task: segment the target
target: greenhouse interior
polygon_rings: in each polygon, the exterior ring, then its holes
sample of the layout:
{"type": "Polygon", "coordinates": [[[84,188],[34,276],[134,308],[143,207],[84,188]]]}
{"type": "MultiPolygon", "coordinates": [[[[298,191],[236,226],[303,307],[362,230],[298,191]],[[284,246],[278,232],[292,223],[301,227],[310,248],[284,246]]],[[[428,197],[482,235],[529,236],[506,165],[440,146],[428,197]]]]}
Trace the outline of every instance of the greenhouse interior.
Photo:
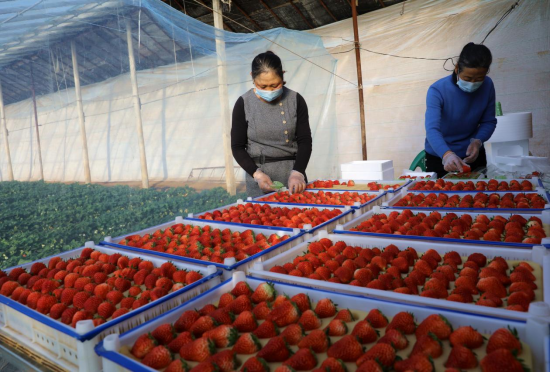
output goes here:
{"type": "Polygon", "coordinates": [[[363,372],[550,371],[550,0],[0,0],[0,371],[164,372],[197,371],[359,371],[363,372]]]}

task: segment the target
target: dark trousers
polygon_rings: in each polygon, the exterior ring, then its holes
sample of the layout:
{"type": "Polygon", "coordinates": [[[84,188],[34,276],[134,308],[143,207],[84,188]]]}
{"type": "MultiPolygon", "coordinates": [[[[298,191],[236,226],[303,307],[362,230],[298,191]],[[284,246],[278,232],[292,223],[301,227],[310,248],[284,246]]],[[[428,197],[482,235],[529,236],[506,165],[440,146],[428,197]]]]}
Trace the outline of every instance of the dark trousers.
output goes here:
{"type": "MultiPolygon", "coordinates": [[[[448,172],[444,169],[441,158],[437,156],[434,156],[426,152],[426,172],[436,172],[438,177],[441,178],[447,174],[448,172]]],[[[481,147],[479,153],[478,158],[472,163],[468,164],[473,171],[483,168],[487,167],[486,153],[484,147],[481,147]]]]}

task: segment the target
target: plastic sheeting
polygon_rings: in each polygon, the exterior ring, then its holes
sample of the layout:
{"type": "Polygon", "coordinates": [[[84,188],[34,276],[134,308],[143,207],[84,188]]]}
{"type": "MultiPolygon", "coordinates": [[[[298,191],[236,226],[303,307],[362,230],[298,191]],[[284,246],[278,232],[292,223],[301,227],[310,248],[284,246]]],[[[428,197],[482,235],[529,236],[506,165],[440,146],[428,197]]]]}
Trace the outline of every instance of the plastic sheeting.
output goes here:
{"type": "MultiPolygon", "coordinates": [[[[66,11],[67,32],[53,26],[58,18],[45,17],[41,26],[50,30],[47,36],[39,32],[31,33],[27,56],[16,50],[17,58],[8,66],[5,58],[0,60],[0,77],[3,83],[4,100],[18,101],[12,103],[6,102],[6,118],[15,180],[35,180],[40,178],[33,103],[30,92],[32,81],[22,78],[18,87],[23,92],[16,95],[14,74],[31,69],[19,66],[32,65],[37,94],[37,110],[45,181],[84,181],[82,146],[73,80],[70,41],[76,40],[80,75],[83,79],[82,96],[92,182],[141,180],[140,157],[128,63],[125,21],[131,21],[149,178],[153,180],[187,180],[190,176],[222,174],[224,168],[218,76],[218,56],[216,50],[216,39],[225,41],[226,59],[221,62],[227,70],[230,109],[238,97],[251,88],[250,66],[253,56],[270,49],[282,57],[288,87],[301,93],[308,103],[315,149],[308,170],[309,178],[336,177],[338,172],[338,153],[334,99],[334,75],[336,60],[326,51],[320,36],[291,30],[275,29],[256,34],[238,34],[217,30],[183,14],[157,0],[124,0],[111,2],[101,1],[101,20],[92,12],[83,19],[72,20],[79,11],[78,6],[66,11]],[[15,100],[26,92],[28,96],[22,100],[15,100]]],[[[52,2],[69,0],[42,0],[27,16],[39,17],[41,5],[43,15],[52,9],[52,2]]],[[[0,179],[6,180],[6,156],[3,148],[0,152],[0,179]]],[[[237,178],[245,177],[241,169],[237,178]]],[[[0,41],[3,34],[0,24],[0,41]]]]}

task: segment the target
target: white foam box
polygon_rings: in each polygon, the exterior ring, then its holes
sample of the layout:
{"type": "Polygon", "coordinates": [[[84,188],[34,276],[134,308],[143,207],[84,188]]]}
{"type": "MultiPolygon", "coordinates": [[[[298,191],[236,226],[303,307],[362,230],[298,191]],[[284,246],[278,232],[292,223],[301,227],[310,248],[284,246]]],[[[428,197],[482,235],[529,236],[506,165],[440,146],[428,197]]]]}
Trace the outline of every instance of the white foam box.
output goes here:
{"type": "MultiPolygon", "coordinates": [[[[456,184],[462,182],[466,183],[470,181],[476,186],[476,183],[482,181],[487,182],[491,179],[442,179],[446,183],[451,182],[449,183],[456,184]]],[[[540,179],[536,177],[529,180],[532,184],[533,188],[533,191],[537,190],[539,187],[544,189],[540,179]]],[[[423,192],[453,193],[457,194],[471,192],[469,191],[457,191],[435,190],[423,190],[423,192]]],[[[408,184],[403,187],[411,191],[416,191],[412,189],[421,181],[428,181],[426,180],[415,180],[408,184]]],[[[508,183],[508,184],[512,181],[518,181],[521,185],[522,179],[507,178],[501,179],[494,179],[499,182],[499,183],[503,181],[508,183]]],[[[494,191],[485,190],[480,192],[490,193],[494,191]]],[[[529,192],[527,191],[516,191],[519,192],[529,192]]],[[[515,192],[513,191],[503,191],[506,192],[515,192]]],[[[477,190],[472,192],[478,192],[477,190]]],[[[499,192],[498,190],[493,192],[499,192]]],[[[394,191],[397,192],[398,190],[394,191]]]]}
{"type": "MultiPolygon", "coordinates": [[[[425,241],[452,243],[457,243],[465,245],[473,244],[478,245],[487,245],[504,247],[523,248],[531,249],[533,245],[531,244],[504,242],[498,242],[478,240],[455,239],[434,237],[416,236],[411,236],[351,231],[351,229],[356,227],[364,221],[368,220],[375,214],[384,213],[388,215],[394,210],[383,208],[377,206],[370,211],[357,217],[351,221],[342,225],[338,225],[334,231],[337,234],[350,234],[364,236],[392,238],[398,240],[405,240],[410,242],[425,241]]],[[[459,217],[465,214],[469,215],[475,220],[478,215],[484,215],[491,219],[498,215],[508,219],[513,215],[519,215],[527,219],[527,220],[533,216],[537,216],[542,220],[545,232],[547,237],[542,239],[541,245],[550,248],[550,210],[545,210],[540,214],[513,214],[504,212],[500,213],[491,212],[483,214],[457,211],[442,210],[437,212],[443,216],[450,213],[456,214],[459,217]]],[[[415,215],[422,212],[428,216],[433,210],[408,209],[415,215]]]]}
{"type": "Polygon", "coordinates": [[[342,171],[340,176],[344,179],[352,180],[359,179],[382,180],[394,180],[394,171],[393,167],[382,171],[342,171]]]}
{"type": "Polygon", "coordinates": [[[112,247],[127,251],[163,258],[167,260],[192,263],[192,264],[205,266],[212,265],[223,271],[224,278],[230,277],[232,271],[244,271],[246,274],[255,262],[271,257],[287,250],[303,242],[303,234],[299,229],[285,230],[259,228],[255,228],[233,225],[229,227],[226,225],[216,221],[196,220],[192,221],[184,219],[181,217],[177,217],[174,221],[169,222],[153,227],[136,232],[123,235],[113,238],[109,237],[105,237],[104,241],[99,242],[103,246],[112,247]],[[250,229],[255,235],[262,234],[267,237],[273,234],[277,234],[278,236],[291,235],[289,239],[285,240],[280,243],[238,262],[233,258],[225,258],[224,263],[216,263],[208,261],[184,257],[166,253],[142,249],[119,244],[125,237],[133,235],[140,235],[151,234],[160,229],[164,230],[176,224],[192,225],[200,227],[209,226],[213,229],[218,229],[223,230],[228,228],[233,232],[243,232],[250,229]]]}
{"type": "MultiPolygon", "coordinates": [[[[463,326],[471,326],[483,334],[489,335],[499,329],[508,327],[516,329],[521,340],[530,346],[534,370],[539,371],[547,368],[550,358],[550,351],[546,347],[550,339],[549,333],[550,310],[543,302],[531,308],[527,320],[519,320],[500,318],[493,318],[469,312],[461,312],[433,307],[429,307],[369,298],[323,290],[314,289],[275,281],[273,285],[279,294],[285,294],[291,297],[297,294],[306,293],[314,304],[322,299],[329,298],[341,309],[347,309],[368,312],[372,309],[378,309],[389,318],[393,318],[396,314],[405,310],[413,314],[418,323],[433,314],[440,314],[447,319],[454,329],[463,326]]],[[[253,277],[245,277],[244,272],[234,272],[233,278],[206,292],[194,299],[169,312],[134,329],[121,335],[111,335],[98,344],[95,350],[103,359],[105,371],[117,372],[124,371],[153,371],[120,351],[122,346],[132,346],[141,335],[152,331],[161,324],[175,322],[184,311],[188,310],[199,309],[208,304],[217,302],[221,295],[232,290],[239,281],[246,281],[253,289],[266,280],[253,277]]]]}
{"type": "Polygon", "coordinates": [[[545,207],[540,209],[530,208],[472,208],[450,207],[425,207],[393,206],[404,197],[410,193],[415,195],[424,194],[425,196],[429,194],[440,194],[439,191],[410,191],[405,188],[400,191],[392,194],[393,196],[387,201],[382,203],[382,206],[391,209],[398,209],[400,210],[413,208],[417,210],[424,210],[439,211],[443,210],[454,211],[489,212],[508,212],[522,214],[540,214],[546,209],[550,209],[550,203],[548,199],[548,196],[544,189],[538,187],[536,191],[527,192],[521,191],[505,191],[499,192],[489,191],[485,192],[481,191],[471,192],[453,192],[441,193],[450,196],[455,195],[459,195],[461,199],[467,195],[476,196],[479,192],[487,195],[496,194],[500,195],[501,197],[508,193],[515,195],[523,193],[538,193],[545,201],[545,207]]]}
{"type": "MultiPolygon", "coordinates": [[[[200,271],[204,277],[196,282],[117,318],[94,328],[92,319],[78,322],[75,328],[53,319],[15,301],[10,298],[0,295],[0,333],[25,347],[43,356],[68,371],[102,371],[102,361],[93,351],[94,346],[105,337],[113,333],[122,333],[161,315],[219,284],[221,279],[221,271],[217,270],[215,266],[203,267],[180,262],[173,264],[180,269],[200,271]]],[[[57,255],[19,266],[6,269],[8,273],[12,268],[20,267],[29,270],[35,262],[47,262],[54,257],[59,257],[65,260],[79,256],[84,248],[92,248],[109,255],[120,252],[118,250],[96,245],[92,242],[87,242],[85,246],[57,255]]],[[[160,267],[166,260],[156,257],[133,253],[122,253],[130,258],[140,257],[145,260],[151,261],[156,267],[160,267]]]]}
{"type": "Polygon", "coordinates": [[[381,172],[393,168],[393,161],[389,160],[371,160],[367,161],[355,161],[347,163],[343,163],[340,168],[342,172],[381,172]]]}
{"type": "MultiPolygon", "coordinates": [[[[530,261],[541,265],[543,278],[538,280],[540,285],[550,283],[550,252],[542,246],[534,246],[531,250],[502,248],[498,247],[435,243],[418,241],[413,242],[383,238],[333,234],[332,235],[325,231],[321,231],[300,245],[266,261],[257,264],[251,269],[250,274],[257,277],[305,286],[320,289],[325,289],[348,294],[354,294],[413,304],[438,307],[466,312],[472,312],[497,317],[520,319],[525,319],[529,317],[529,313],[507,310],[503,308],[495,308],[476,305],[472,303],[462,303],[449,301],[442,299],[435,299],[386,291],[324,281],[270,272],[268,271],[275,266],[281,266],[308,252],[309,243],[323,238],[327,238],[334,242],[343,241],[349,246],[358,246],[364,248],[372,248],[377,247],[381,250],[392,244],[402,251],[412,246],[418,253],[419,257],[429,249],[435,250],[443,257],[446,252],[457,251],[461,257],[467,257],[474,253],[484,254],[488,260],[500,256],[507,260],[520,261],[530,261]]],[[[550,310],[550,287],[545,285],[542,291],[542,298],[537,300],[547,304],[550,310]]]]}

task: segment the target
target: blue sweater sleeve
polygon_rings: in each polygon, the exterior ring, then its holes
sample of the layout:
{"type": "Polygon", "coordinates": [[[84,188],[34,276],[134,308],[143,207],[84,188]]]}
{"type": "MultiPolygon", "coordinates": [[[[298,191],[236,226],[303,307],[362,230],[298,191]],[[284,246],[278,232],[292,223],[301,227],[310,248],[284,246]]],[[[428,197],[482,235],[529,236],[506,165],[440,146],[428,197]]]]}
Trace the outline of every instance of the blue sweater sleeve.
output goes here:
{"type": "Polygon", "coordinates": [[[443,137],[441,130],[441,121],[443,106],[443,99],[440,93],[437,89],[430,87],[427,94],[426,104],[427,106],[425,117],[425,122],[426,136],[429,143],[433,150],[441,157],[450,149],[443,137]]]}
{"type": "Polygon", "coordinates": [[[495,114],[495,105],[496,97],[494,85],[491,88],[488,104],[483,114],[478,128],[474,136],[474,138],[481,140],[483,143],[489,140],[496,128],[497,120],[495,114]]]}

